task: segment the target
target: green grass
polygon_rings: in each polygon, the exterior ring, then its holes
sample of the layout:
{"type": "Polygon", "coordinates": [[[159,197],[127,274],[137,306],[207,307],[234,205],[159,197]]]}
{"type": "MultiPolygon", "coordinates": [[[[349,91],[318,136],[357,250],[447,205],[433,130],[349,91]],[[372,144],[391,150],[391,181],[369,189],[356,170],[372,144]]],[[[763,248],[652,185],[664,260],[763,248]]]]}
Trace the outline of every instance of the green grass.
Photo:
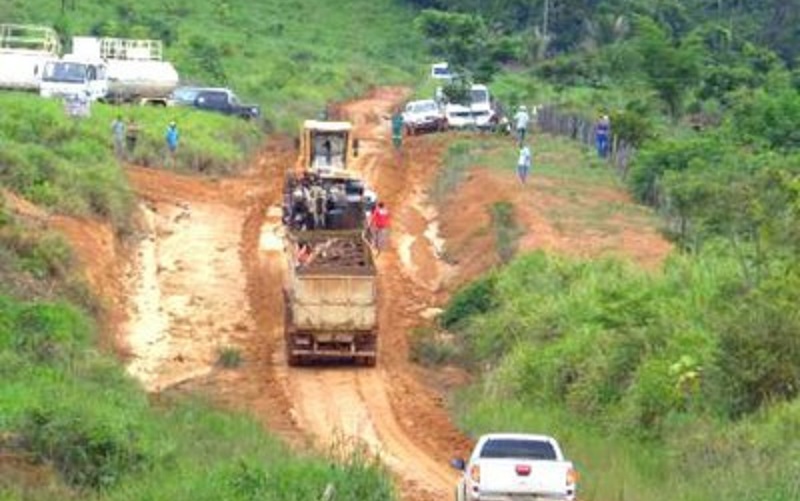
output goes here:
{"type": "Polygon", "coordinates": [[[231,369],[239,367],[243,361],[241,352],[238,348],[231,346],[219,347],[217,364],[222,367],[227,369],[231,369]]]}
{"type": "MultiPolygon", "coordinates": [[[[540,193],[549,197],[556,196],[555,203],[548,202],[541,208],[556,228],[566,232],[569,228],[589,229],[609,234],[621,232],[620,217],[629,225],[648,227],[656,227],[660,224],[655,213],[641,206],[626,201],[625,186],[608,166],[597,159],[593,151],[567,139],[544,134],[534,133],[529,142],[533,151],[532,178],[544,180],[546,184],[540,189],[536,187],[531,197],[537,197],[540,193]]],[[[461,138],[453,142],[448,150],[443,169],[439,173],[431,193],[434,201],[438,204],[455,189],[471,168],[481,167],[490,169],[502,175],[513,176],[518,153],[515,143],[505,136],[477,135],[469,138],[461,138]]]]}
{"type": "MultiPolygon", "coordinates": [[[[117,362],[91,349],[94,327],[84,312],[66,303],[23,303],[0,295],[0,416],[0,436],[13,438],[7,448],[12,453],[37,459],[56,471],[62,498],[109,500],[230,499],[317,500],[328,484],[334,484],[339,499],[392,500],[392,484],[373,458],[354,455],[334,462],[332,458],[316,458],[292,452],[262,430],[261,425],[244,416],[222,413],[193,398],[179,397],[164,406],[152,407],[145,393],[127,376],[117,362]]],[[[21,486],[0,481],[0,490],[13,499],[28,499],[21,486]]]]}
{"type": "Polygon", "coordinates": [[[501,430],[539,432],[557,435],[584,471],[584,499],[664,501],[669,499],[710,500],[722,498],[788,500],[800,495],[797,477],[800,404],[795,391],[800,353],[795,335],[799,317],[789,304],[796,295],[796,277],[777,267],[757,288],[750,288],[734,253],[721,244],[695,257],[674,256],[659,273],[645,272],[613,260],[575,261],[534,253],[517,259],[506,268],[458,292],[442,316],[443,324],[452,331],[467,368],[484,367],[483,380],[458,399],[454,413],[472,434],[501,430]]]}
{"type": "Polygon", "coordinates": [[[415,11],[390,0],[362,0],[343,2],[321,2],[314,0],[234,0],[206,2],[143,0],[138,2],[85,0],[75,2],[75,9],[60,13],[60,3],[46,0],[13,3],[1,11],[7,21],[38,23],[67,27],[74,35],[88,35],[93,32],[115,36],[160,38],[168,42],[166,56],[176,67],[184,82],[231,85],[243,99],[259,102],[267,118],[282,130],[294,131],[300,119],[317,116],[327,102],[357,96],[375,84],[412,84],[424,78],[429,69],[420,35],[411,27],[415,11]]]}
{"type": "Polygon", "coordinates": [[[491,222],[495,235],[495,244],[498,255],[502,263],[506,263],[510,261],[516,253],[519,238],[523,231],[519,226],[514,215],[514,207],[509,201],[502,201],[491,204],[493,205],[489,208],[491,222]]]}
{"type": "Polygon", "coordinates": [[[120,108],[99,104],[93,105],[91,118],[75,119],[67,117],[59,102],[25,94],[0,93],[0,105],[4,111],[0,118],[0,184],[16,192],[32,202],[59,212],[82,216],[94,216],[110,220],[117,228],[124,228],[128,223],[134,199],[120,164],[113,154],[111,123],[119,113],[125,118],[134,117],[141,127],[138,145],[131,160],[136,164],[153,167],[163,167],[166,161],[163,134],[169,120],[177,120],[181,133],[181,143],[174,168],[182,171],[221,174],[234,172],[246,165],[249,155],[264,141],[257,125],[221,116],[182,108],[164,109],[132,107],[120,108]]]}

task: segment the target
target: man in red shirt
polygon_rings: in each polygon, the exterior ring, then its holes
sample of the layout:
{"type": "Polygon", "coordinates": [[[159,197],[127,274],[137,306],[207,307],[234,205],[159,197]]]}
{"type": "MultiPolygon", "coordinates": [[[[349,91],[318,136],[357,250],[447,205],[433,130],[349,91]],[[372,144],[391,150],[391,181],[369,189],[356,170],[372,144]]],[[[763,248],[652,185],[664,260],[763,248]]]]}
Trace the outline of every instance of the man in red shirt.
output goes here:
{"type": "Polygon", "coordinates": [[[369,226],[372,238],[372,243],[376,250],[376,255],[386,248],[388,242],[390,223],[390,216],[388,210],[383,202],[379,202],[373,211],[370,217],[369,226]]]}

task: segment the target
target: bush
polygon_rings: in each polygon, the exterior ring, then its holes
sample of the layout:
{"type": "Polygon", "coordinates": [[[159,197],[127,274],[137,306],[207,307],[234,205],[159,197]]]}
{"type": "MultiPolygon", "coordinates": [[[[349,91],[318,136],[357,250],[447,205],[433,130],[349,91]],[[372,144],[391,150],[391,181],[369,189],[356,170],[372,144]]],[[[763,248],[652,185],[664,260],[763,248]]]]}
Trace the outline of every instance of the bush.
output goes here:
{"type": "Polygon", "coordinates": [[[54,406],[27,411],[19,427],[19,432],[27,448],[36,455],[39,460],[51,461],[69,483],[79,487],[100,488],[108,488],[120,481],[121,477],[145,465],[147,460],[136,437],[136,430],[128,425],[113,422],[91,415],[88,411],[71,408],[59,408],[54,406]]]}
{"type": "Polygon", "coordinates": [[[63,303],[31,303],[10,307],[2,317],[8,326],[7,330],[0,328],[0,349],[13,349],[40,362],[61,361],[72,355],[89,339],[92,328],[84,315],[75,308],[63,303]]]}
{"type": "Polygon", "coordinates": [[[458,324],[466,321],[469,317],[490,311],[496,305],[495,290],[495,278],[490,275],[479,279],[471,283],[456,293],[441,316],[440,319],[441,325],[446,328],[452,328],[458,324]]]}
{"type": "Polygon", "coordinates": [[[510,202],[502,201],[491,204],[490,211],[491,220],[495,233],[495,242],[499,258],[502,263],[507,263],[513,258],[516,252],[518,241],[522,231],[519,227],[515,218],[513,205],[510,202]]]}
{"type": "Polygon", "coordinates": [[[742,300],[719,312],[720,336],[718,362],[720,390],[728,397],[729,413],[733,416],[753,412],[765,405],[777,401],[792,399],[800,394],[800,338],[797,334],[800,330],[800,315],[796,306],[800,298],[795,280],[795,287],[776,286],[776,282],[768,283],[749,293],[742,300]]]}

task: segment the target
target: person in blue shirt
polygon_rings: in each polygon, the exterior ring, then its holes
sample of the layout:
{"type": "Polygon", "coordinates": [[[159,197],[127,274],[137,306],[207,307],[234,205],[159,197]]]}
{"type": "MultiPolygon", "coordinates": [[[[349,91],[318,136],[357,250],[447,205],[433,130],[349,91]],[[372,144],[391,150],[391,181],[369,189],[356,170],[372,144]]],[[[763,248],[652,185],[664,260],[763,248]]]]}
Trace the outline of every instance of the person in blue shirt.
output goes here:
{"type": "Polygon", "coordinates": [[[170,160],[174,161],[174,158],[176,154],[179,142],[179,137],[180,137],[176,122],[175,121],[171,121],[168,126],[166,131],[165,138],[166,144],[168,149],[170,160]]]}
{"type": "Polygon", "coordinates": [[[598,154],[601,158],[605,158],[609,154],[610,124],[610,120],[608,115],[603,115],[596,124],[595,129],[596,145],[598,154]]]}
{"type": "Polygon", "coordinates": [[[124,141],[126,130],[126,126],[122,119],[122,117],[118,115],[116,119],[113,121],[111,126],[114,144],[114,151],[117,158],[122,160],[124,153],[124,141]]]}

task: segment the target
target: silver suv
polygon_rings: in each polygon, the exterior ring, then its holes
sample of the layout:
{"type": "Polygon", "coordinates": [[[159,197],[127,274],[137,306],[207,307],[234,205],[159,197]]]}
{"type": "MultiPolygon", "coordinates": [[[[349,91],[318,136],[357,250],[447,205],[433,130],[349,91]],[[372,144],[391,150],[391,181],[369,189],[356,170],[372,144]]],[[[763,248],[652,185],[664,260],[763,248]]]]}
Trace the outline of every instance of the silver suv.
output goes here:
{"type": "Polygon", "coordinates": [[[407,134],[412,135],[425,131],[441,131],[447,129],[447,121],[443,111],[440,107],[437,102],[431,99],[412,101],[406,105],[405,110],[402,114],[404,127],[407,134]]]}

